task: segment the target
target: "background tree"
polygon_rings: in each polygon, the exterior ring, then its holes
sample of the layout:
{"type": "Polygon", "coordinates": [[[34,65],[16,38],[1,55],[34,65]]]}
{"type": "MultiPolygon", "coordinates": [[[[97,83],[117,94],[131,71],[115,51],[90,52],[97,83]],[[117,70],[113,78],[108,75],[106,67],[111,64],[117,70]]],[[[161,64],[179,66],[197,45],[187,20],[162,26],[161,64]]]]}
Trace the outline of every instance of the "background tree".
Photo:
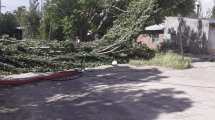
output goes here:
{"type": "Polygon", "coordinates": [[[27,25],[28,21],[28,16],[29,12],[27,10],[25,6],[21,6],[19,7],[18,8],[18,9],[14,11],[18,24],[19,27],[24,28],[23,31],[23,36],[24,38],[28,37],[28,32],[27,27],[28,29],[28,23],[27,25]]]}
{"type": "Polygon", "coordinates": [[[212,14],[211,18],[215,18],[215,7],[213,7],[212,12],[212,14]]]}
{"type": "Polygon", "coordinates": [[[28,11],[25,6],[22,6],[18,7],[18,9],[14,11],[14,12],[16,16],[16,18],[18,22],[19,26],[24,28],[24,37],[27,38],[38,38],[40,36],[39,27],[40,29],[41,16],[40,11],[38,9],[39,4],[38,0],[30,0],[30,6],[28,11]]]}
{"type": "Polygon", "coordinates": [[[33,38],[37,38],[39,36],[40,20],[41,19],[40,14],[38,10],[39,3],[38,0],[30,0],[30,5],[29,12],[27,18],[27,23],[28,37],[33,38]]]}
{"type": "Polygon", "coordinates": [[[25,6],[21,6],[17,8],[18,9],[14,11],[14,12],[16,16],[17,21],[18,21],[20,26],[24,26],[26,23],[26,17],[28,13],[25,6]]]}
{"type": "Polygon", "coordinates": [[[7,34],[11,37],[13,37],[15,31],[17,26],[18,26],[17,23],[18,25],[16,18],[14,14],[10,13],[4,13],[6,14],[2,14],[0,18],[0,36],[4,34],[7,34]]]}
{"type": "Polygon", "coordinates": [[[76,0],[70,1],[72,0],[50,0],[52,1],[47,1],[47,3],[45,6],[45,20],[44,22],[49,24],[49,25],[44,25],[46,26],[46,30],[51,28],[53,38],[62,39],[64,35],[67,38],[74,38],[74,36],[78,36],[82,41],[87,41],[94,40],[96,35],[97,36],[103,36],[109,28],[111,28],[113,22],[117,17],[120,13],[126,9],[128,4],[130,0],[125,1],[123,0],[114,1],[112,0],[76,0]],[[50,28],[50,23],[52,23],[52,28],[51,26],[50,28]],[[58,34],[54,33],[58,32],[58,34]]]}

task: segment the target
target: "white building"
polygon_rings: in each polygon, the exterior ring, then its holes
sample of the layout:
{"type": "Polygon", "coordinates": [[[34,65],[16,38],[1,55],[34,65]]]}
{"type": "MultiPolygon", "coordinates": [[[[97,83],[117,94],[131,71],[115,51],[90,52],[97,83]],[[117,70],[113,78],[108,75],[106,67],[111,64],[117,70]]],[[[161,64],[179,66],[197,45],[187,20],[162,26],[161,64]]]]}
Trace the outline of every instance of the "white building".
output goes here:
{"type": "Polygon", "coordinates": [[[200,6],[200,12],[201,10],[200,15],[200,17],[207,18],[209,18],[212,14],[212,10],[215,5],[215,0],[196,0],[197,2],[200,6]]]}
{"type": "Polygon", "coordinates": [[[169,38],[168,39],[172,41],[169,41],[177,45],[178,44],[180,44],[180,39],[182,39],[186,41],[184,44],[184,48],[186,46],[190,53],[199,53],[197,54],[204,53],[209,53],[215,55],[215,20],[213,19],[200,19],[186,18],[170,17],[166,17],[164,31],[164,36],[169,36],[169,38]]]}

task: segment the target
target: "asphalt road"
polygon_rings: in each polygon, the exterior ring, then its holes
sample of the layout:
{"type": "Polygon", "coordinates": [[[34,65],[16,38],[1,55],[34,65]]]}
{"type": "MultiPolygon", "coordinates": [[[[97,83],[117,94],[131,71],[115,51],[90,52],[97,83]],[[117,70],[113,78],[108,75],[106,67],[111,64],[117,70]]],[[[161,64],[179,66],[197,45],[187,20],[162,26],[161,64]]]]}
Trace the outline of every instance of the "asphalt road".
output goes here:
{"type": "Polygon", "coordinates": [[[79,78],[67,81],[52,81],[36,83],[32,85],[28,85],[13,87],[0,87],[0,120],[214,120],[215,116],[215,68],[215,63],[200,62],[202,63],[194,63],[194,68],[186,70],[174,70],[155,67],[134,67],[126,65],[122,65],[118,67],[102,67],[88,71],[79,78]]]}

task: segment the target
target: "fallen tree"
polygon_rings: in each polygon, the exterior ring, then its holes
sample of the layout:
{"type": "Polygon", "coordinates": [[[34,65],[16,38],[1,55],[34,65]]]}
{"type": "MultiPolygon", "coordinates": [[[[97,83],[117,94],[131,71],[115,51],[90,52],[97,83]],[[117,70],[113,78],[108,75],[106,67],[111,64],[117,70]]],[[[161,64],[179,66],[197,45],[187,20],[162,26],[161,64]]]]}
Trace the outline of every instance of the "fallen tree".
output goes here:
{"type": "Polygon", "coordinates": [[[175,15],[179,13],[185,16],[189,14],[193,10],[194,6],[194,0],[132,0],[129,4],[128,8],[119,11],[123,12],[118,16],[113,25],[113,27],[108,30],[107,34],[102,37],[102,39],[93,42],[87,43],[81,43],[78,49],[72,41],[50,41],[34,40],[18,41],[14,40],[4,41],[6,40],[0,41],[0,65],[1,71],[11,73],[34,72],[40,72],[55,71],[74,68],[81,67],[82,59],[86,59],[87,63],[90,63],[86,66],[92,66],[99,65],[107,63],[111,63],[110,61],[114,59],[119,59],[126,63],[131,57],[131,59],[139,57],[143,59],[148,59],[154,56],[154,51],[150,50],[146,46],[142,46],[134,43],[137,37],[143,31],[145,26],[162,22],[165,16],[171,15],[175,15]]]}
{"type": "Polygon", "coordinates": [[[126,12],[123,12],[114,23],[114,25],[101,40],[98,44],[96,49],[93,51],[97,54],[111,54],[130,51],[134,46],[135,48],[134,42],[139,34],[144,31],[144,27],[151,24],[155,24],[163,22],[165,16],[172,15],[180,14],[183,16],[189,15],[189,14],[193,13],[195,0],[135,0],[131,2],[126,12]]]}

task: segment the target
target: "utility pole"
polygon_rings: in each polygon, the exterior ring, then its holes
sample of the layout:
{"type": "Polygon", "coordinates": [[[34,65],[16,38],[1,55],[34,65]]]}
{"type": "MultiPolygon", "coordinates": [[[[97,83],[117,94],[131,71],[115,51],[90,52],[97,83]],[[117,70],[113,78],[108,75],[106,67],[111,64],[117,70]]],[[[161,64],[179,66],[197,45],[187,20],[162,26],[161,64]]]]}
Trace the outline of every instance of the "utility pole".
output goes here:
{"type": "Polygon", "coordinates": [[[44,4],[43,0],[40,1],[41,3],[40,2],[41,6],[41,12],[43,12],[43,8],[44,4]]]}
{"type": "Polygon", "coordinates": [[[0,14],[2,14],[2,8],[6,6],[4,6],[2,5],[2,1],[0,0],[0,14]]]}
{"type": "Polygon", "coordinates": [[[44,0],[41,0],[40,2],[41,12],[40,10],[41,14],[42,19],[44,16],[44,0]]]}
{"type": "Polygon", "coordinates": [[[200,2],[201,1],[197,0],[195,3],[196,7],[196,10],[197,18],[201,17],[200,16],[201,9],[200,2]]]}
{"type": "Polygon", "coordinates": [[[2,12],[2,5],[1,0],[0,1],[0,15],[2,12]]]}
{"type": "Polygon", "coordinates": [[[179,31],[178,29],[179,35],[180,47],[181,57],[182,55],[182,60],[184,60],[184,48],[183,41],[184,27],[184,22],[182,17],[180,15],[179,18],[179,31]]]}

